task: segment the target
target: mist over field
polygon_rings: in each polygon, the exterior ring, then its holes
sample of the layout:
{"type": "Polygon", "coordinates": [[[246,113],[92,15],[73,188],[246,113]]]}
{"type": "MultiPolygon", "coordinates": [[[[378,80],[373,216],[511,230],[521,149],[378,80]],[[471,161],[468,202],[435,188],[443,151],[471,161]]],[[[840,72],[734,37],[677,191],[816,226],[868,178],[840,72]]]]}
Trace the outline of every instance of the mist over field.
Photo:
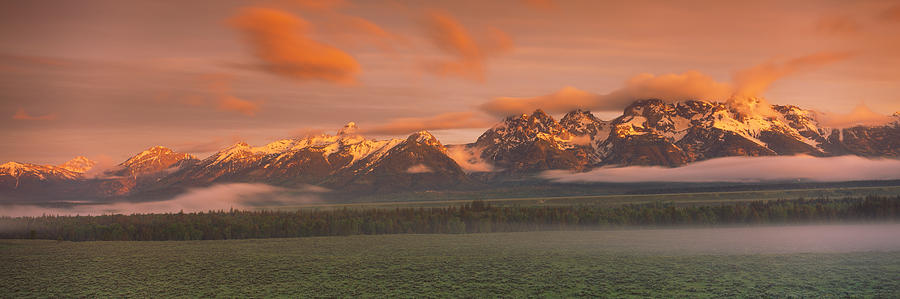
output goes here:
{"type": "Polygon", "coordinates": [[[121,202],[97,204],[83,203],[62,207],[47,207],[31,205],[8,205],[0,206],[0,216],[18,217],[23,216],[58,215],[89,215],[122,214],[175,213],[182,211],[186,213],[233,209],[240,210],[248,210],[261,205],[287,205],[319,202],[321,199],[316,195],[328,190],[320,187],[310,186],[298,189],[292,189],[256,183],[231,183],[214,185],[209,187],[190,189],[186,192],[168,200],[147,202],[121,202]]]}
{"type": "MultiPolygon", "coordinates": [[[[640,229],[596,232],[571,232],[580,236],[576,246],[595,247],[599,250],[619,250],[627,252],[699,254],[772,254],[779,253],[891,251],[900,250],[900,223],[882,223],[876,224],[801,225],[779,226],[700,228],[640,229]]],[[[556,244],[554,238],[567,238],[563,232],[558,237],[552,233],[542,232],[543,243],[556,244]]]]}
{"type": "Polygon", "coordinates": [[[843,156],[822,158],[807,156],[780,156],[778,157],[726,157],[697,162],[680,167],[672,168],[652,166],[604,167],[581,173],[574,173],[566,171],[548,171],[543,173],[542,177],[557,182],[600,182],[619,183],[642,182],[682,182],[689,183],[712,182],[758,182],[781,181],[836,182],[871,180],[900,180],[900,160],[890,159],[871,159],[855,156],[843,156]]]}

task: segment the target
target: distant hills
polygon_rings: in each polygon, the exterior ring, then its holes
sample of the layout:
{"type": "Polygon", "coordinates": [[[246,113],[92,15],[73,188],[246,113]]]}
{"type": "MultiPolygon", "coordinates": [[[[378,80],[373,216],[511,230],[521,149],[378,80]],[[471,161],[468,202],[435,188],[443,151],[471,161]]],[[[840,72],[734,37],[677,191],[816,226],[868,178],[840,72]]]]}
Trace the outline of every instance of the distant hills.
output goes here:
{"type": "Polygon", "coordinates": [[[404,139],[372,140],[358,134],[355,123],[348,123],[335,134],[279,140],[259,147],[237,143],[202,159],[157,145],[137,154],[113,168],[94,175],[86,175],[96,163],[81,156],[58,166],[11,162],[0,165],[0,198],[9,201],[111,199],[132,197],[172,195],[190,188],[230,182],[256,182],[288,187],[317,186],[342,192],[387,193],[402,191],[443,190],[484,186],[508,179],[554,169],[586,171],[596,167],[615,165],[653,165],[673,167],[716,157],[798,155],[824,156],[855,155],[866,157],[900,157],[900,116],[895,114],[892,122],[884,125],[831,128],[821,125],[816,112],[789,105],[773,105],[770,115],[744,115],[722,103],[695,100],[673,103],[653,99],[638,101],[625,108],[622,115],[610,121],[601,120],[588,111],[576,110],[565,114],[559,121],[540,110],[527,114],[510,116],[490,128],[471,144],[445,145],[427,131],[416,132],[404,139]]]}

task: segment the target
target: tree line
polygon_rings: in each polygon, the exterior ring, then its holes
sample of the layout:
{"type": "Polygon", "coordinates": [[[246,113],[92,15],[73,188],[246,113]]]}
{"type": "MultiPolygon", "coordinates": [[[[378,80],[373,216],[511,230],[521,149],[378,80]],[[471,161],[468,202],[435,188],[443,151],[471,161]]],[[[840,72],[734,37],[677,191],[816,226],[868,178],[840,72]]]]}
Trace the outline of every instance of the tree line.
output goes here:
{"type": "Polygon", "coordinates": [[[891,221],[900,219],[900,197],[870,197],[863,198],[774,200],[703,206],[680,206],[670,203],[635,204],[612,207],[593,205],[549,206],[509,206],[497,207],[481,200],[458,206],[431,208],[355,209],[280,211],[215,211],[194,213],[140,214],[124,215],[76,216],[7,217],[0,218],[0,238],[69,240],[74,241],[117,240],[208,240],[380,234],[417,233],[472,233],[615,228],[639,226],[773,224],[815,223],[848,221],[891,221]]]}

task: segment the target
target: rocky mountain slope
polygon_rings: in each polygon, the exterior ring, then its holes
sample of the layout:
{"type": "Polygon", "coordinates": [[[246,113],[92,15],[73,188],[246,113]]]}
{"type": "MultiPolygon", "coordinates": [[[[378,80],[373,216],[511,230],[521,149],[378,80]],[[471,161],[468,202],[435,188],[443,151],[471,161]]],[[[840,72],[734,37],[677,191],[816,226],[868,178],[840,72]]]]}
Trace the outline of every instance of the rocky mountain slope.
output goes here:
{"type": "Polygon", "coordinates": [[[481,157],[507,171],[530,171],[552,169],[582,170],[605,165],[647,165],[678,166],[697,161],[726,156],[762,156],[806,154],[814,156],[857,155],[871,157],[900,157],[900,117],[894,116],[897,121],[883,126],[867,127],[860,126],[844,129],[821,127],[816,120],[816,113],[793,106],[772,106],[773,115],[743,115],[724,104],[699,101],[668,103],[658,100],[637,101],[624,110],[623,115],[607,122],[598,119],[589,112],[578,110],[567,113],[558,123],[539,109],[530,115],[510,117],[487,131],[468,147],[482,149],[481,157]]]}
{"type": "Polygon", "coordinates": [[[45,182],[60,182],[76,180],[81,177],[82,173],[73,171],[59,166],[30,164],[30,163],[9,162],[4,164],[0,165],[0,185],[5,189],[27,189],[36,187],[45,182]]]}
{"type": "Polygon", "coordinates": [[[402,139],[374,140],[360,135],[354,122],[348,123],[335,134],[285,139],[257,147],[241,142],[228,147],[202,160],[161,146],[153,147],[132,157],[99,175],[85,175],[96,163],[81,156],[58,166],[10,162],[0,166],[0,197],[27,198],[40,194],[47,198],[58,198],[61,192],[75,197],[104,198],[130,196],[167,190],[177,190],[228,182],[256,182],[289,187],[315,185],[341,192],[385,192],[463,188],[479,185],[491,180],[513,177],[554,169],[585,171],[596,167],[614,165],[645,165],[676,166],[717,157],[738,156],[808,155],[817,156],[856,155],[868,157],[900,157],[900,115],[894,114],[894,122],[878,126],[859,126],[848,128],[829,128],[820,124],[816,112],[789,105],[773,105],[769,113],[743,114],[722,103],[691,101],[672,103],[656,100],[641,100],[625,108],[622,115],[610,121],[601,120],[588,111],[576,110],[565,114],[559,121],[540,110],[527,114],[510,116],[487,130],[474,143],[452,146],[469,154],[466,158],[448,152],[448,148],[425,130],[402,139]],[[490,166],[474,170],[459,166],[471,166],[473,159],[490,166]]]}
{"type": "MultiPolygon", "coordinates": [[[[501,170],[514,171],[536,171],[550,169],[565,169],[582,170],[588,168],[593,161],[592,152],[586,143],[577,139],[577,135],[570,132],[543,111],[538,110],[530,115],[511,116],[491,128],[479,137],[476,142],[468,146],[479,151],[482,158],[501,170]]],[[[588,123],[587,126],[594,127],[599,123],[588,123]]],[[[567,118],[567,123],[577,122],[573,118],[570,122],[567,118]]]]}
{"type": "Polygon", "coordinates": [[[453,186],[467,181],[465,174],[447,154],[446,148],[430,133],[423,131],[411,135],[406,139],[375,140],[366,138],[357,133],[356,125],[351,122],[338,131],[337,135],[322,135],[303,138],[279,140],[260,147],[253,147],[241,142],[218,152],[195,164],[187,166],[161,180],[164,186],[204,185],[219,182],[262,182],[286,186],[319,185],[328,188],[339,188],[350,190],[394,191],[404,189],[435,188],[453,186]]]}

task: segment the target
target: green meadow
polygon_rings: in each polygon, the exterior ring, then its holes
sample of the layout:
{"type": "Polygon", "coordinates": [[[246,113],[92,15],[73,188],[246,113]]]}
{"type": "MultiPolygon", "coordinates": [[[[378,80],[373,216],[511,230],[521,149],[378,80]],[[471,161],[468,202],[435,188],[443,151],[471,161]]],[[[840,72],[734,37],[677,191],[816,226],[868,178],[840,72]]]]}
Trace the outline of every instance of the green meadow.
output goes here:
{"type": "Polygon", "coordinates": [[[44,297],[393,297],[557,297],[588,296],[617,297],[863,297],[900,298],[900,246],[889,237],[897,237],[897,224],[876,226],[776,227],[700,229],[656,229],[468,234],[412,234],[206,241],[144,241],[76,242],[41,240],[0,240],[0,297],[17,298],[44,297]],[[796,237],[812,234],[834,242],[822,244],[796,237]]]}

